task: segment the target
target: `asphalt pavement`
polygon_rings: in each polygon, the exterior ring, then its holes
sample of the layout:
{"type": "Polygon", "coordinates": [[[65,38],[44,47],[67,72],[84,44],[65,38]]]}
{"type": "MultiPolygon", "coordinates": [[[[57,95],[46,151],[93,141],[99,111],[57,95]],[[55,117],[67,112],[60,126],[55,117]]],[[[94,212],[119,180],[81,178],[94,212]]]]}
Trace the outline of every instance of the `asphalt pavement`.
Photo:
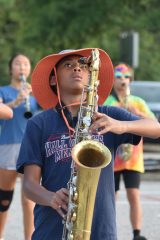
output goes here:
{"type": "MultiPolygon", "coordinates": [[[[142,232],[147,238],[147,240],[160,240],[160,173],[145,173],[142,179],[141,186],[141,200],[143,212],[143,221],[142,232]]],[[[22,214],[22,210],[20,200],[20,192],[21,184],[18,178],[17,182],[13,202],[10,209],[9,216],[5,231],[5,240],[24,240],[23,233],[22,214]]],[[[132,240],[132,232],[129,220],[129,208],[125,193],[124,186],[122,185],[118,201],[116,206],[117,210],[117,222],[118,236],[118,240],[132,240]]],[[[46,240],[48,239],[43,239],[46,240]]],[[[57,239],[52,239],[55,240],[57,239]]]]}

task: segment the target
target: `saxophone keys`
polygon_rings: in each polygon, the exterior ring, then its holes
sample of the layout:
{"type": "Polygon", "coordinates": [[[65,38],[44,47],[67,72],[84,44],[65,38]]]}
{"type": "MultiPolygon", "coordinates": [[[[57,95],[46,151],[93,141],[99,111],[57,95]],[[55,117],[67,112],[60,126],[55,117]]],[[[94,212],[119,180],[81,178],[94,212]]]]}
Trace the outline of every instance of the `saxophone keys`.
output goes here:
{"type": "Polygon", "coordinates": [[[74,238],[74,236],[72,232],[71,231],[69,238],[71,240],[75,239],[74,238]]]}
{"type": "Polygon", "coordinates": [[[74,176],[72,180],[74,186],[76,186],[77,182],[77,176],[74,176]]]}
{"type": "Polygon", "coordinates": [[[87,126],[88,128],[91,124],[91,117],[87,116],[84,116],[83,119],[83,124],[87,126]]]}
{"type": "Polygon", "coordinates": [[[97,88],[100,82],[100,80],[96,80],[94,86],[97,88]]]}
{"type": "Polygon", "coordinates": [[[74,222],[75,222],[77,217],[76,212],[73,212],[71,215],[71,221],[74,222]]]}
{"type": "Polygon", "coordinates": [[[78,192],[76,190],[73,194],[73,200],[76,201],[77,201],[78,197],[78,192]]]}

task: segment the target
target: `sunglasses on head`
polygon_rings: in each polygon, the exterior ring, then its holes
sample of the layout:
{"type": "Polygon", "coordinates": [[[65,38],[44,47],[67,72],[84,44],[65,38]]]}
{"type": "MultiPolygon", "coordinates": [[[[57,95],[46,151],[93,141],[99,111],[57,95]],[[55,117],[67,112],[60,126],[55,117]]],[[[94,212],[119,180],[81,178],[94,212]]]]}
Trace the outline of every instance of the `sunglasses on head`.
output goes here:
{"type": "Polygon", "coordinates": [[[119,79],[123,77],[124,78],[131,78],[131,74],[129,73],[124,73],[117,71],[116,70],[114,74],[115,78],[119,78],[119,79]]]}

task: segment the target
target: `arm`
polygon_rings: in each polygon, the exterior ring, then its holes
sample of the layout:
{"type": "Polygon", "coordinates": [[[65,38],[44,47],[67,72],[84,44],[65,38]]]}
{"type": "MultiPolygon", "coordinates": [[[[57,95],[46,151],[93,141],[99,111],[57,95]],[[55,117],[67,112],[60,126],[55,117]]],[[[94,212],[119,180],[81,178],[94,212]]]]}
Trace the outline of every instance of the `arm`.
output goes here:
{"type": "Polygon", "coordinates": [[[17,107],[18,106],[25,101],[25,98],[31,94],[32,90],[31,85],[28,83],[26,83],[26,88],[24,89],[20,89],[20,90],[16,98],[17,99],[15,99],[10,102],[6,103],[7,106],[11,108],[17,107]]]}
{"type": "Polygon", "coordinates": [[[68,190],[64,188],[61,189],[56,192],[53,192],[49,191],[42,186],[40,185],[41,173],[41,168],[37,165],[26,165],[24,168],[24,175],[23,188],[26,196],[33,201],[41,205],[45,206],[49,206],[56,210],[64,219],[64,214],[63,210],[67,211],[68,195],[68,190]]]}
{"type": "Polygon", "coordinates": [[[0,103],[0,119],[11,119],[13,116],[13,112],[11,108],[6,105],[2,103],[0,103]]]}
{"type": "Polygon", "coordinates": [[[95,113],[93,119],[93,123],[90,128],[91,133],[96,131],[96,129],[101,129],[97,132],[100,134],[103,134],[108,132],[112,132],[117,134],[130,133],[135,134],[141,136],[152,138],[156,138],[160,137],[160,125],[158,121],[153,119],[148,118],[144,118],[139,120],[129,121],[120,121],[112,118],[104,114],[100,113],[96,112],[98,113],[95,113]]]}
{"type": "Polygon", "coordinates": [[[19,92],[16,99],[15,99],[10,102],[6,103],[7,106],[11,108],[17,107],[19,105],[24,102],[24,95],[20,92],[19,92]]]}

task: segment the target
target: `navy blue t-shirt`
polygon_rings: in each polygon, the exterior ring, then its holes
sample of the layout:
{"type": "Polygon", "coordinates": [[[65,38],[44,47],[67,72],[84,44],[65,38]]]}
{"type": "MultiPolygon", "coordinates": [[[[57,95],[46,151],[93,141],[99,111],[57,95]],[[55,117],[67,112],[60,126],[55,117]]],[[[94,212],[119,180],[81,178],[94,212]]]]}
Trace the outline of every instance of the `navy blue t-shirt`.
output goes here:
{"type": "MultiPolygon", "coordinates": [[[[35,164],[41,168],[42,172],[42,180],[41,184],[50,191],[56,191],[63,187],[63,188],[67,188],[67,183],[70,177],[71,154],[71,150],[74,144],[74,139],[70,139],[67,128],[61,115],[54,110],[49,109],[39,114],[28,121],[27,128],[23,140],[17,165],[17,171],[23,174],[24,166],[35,164]]],[[[132,134],[124,134],[118,135],[110,132],[103,135],[95,135],[93,138],[105,144],[111,152],[112,156],[112,160],[110,164],[101,170],[96,196],[92,226],[91,240],[117,240],[115,216],[115,203],[114,186],[113,165],[113,161],[117,147],[123,143],[127,143],[138,144],[140,140],[140,137],[132,134]]],[[[61,216],[56,211],[50,207],[43,206],[36,204],[34,212],[35,218],[35,230],[32,237],[32,240],[61,240],[63,227],[61,216]]],[[[108,106],[104,106],[99,108],[99,112],[102,112],[115,119],[125,121],[136,120],[140,118],[120,108],[108,106]]]]}

